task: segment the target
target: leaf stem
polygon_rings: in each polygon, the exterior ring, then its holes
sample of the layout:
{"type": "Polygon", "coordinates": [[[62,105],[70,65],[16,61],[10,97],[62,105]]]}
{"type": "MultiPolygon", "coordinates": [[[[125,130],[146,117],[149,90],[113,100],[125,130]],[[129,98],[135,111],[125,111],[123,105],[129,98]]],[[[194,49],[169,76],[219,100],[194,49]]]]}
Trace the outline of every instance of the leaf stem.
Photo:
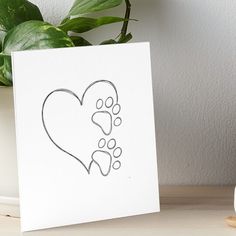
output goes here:
{"type": "Polygon", "coordinates": [[[130,16],[131,8],[131,4],[129,0],[125,0],[126,6],[125,19],[127,19],[127,21],[124,21],[123,24],[121,31],[120,37],[119,41],[120,41],[125,37],[127,33],[128,27],[130,16]]]}

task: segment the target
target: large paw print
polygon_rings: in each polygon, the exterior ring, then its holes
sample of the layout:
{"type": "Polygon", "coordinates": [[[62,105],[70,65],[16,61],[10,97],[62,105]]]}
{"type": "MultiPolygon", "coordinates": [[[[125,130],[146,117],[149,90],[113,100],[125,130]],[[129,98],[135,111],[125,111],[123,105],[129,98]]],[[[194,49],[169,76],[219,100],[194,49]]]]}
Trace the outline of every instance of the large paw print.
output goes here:
{"type": "Polygon", "coordinates": [[[106,141],[104,138],[100,139],[98,143],[98,148],[100,148],[92,153],[92,158],[93,162],[97,164],[99,168],[101,173],[103,176],[107,176],[110,172],[112,167],[115,171],[116,170],[120,169],[121,165],[121,163],[119,160],[119,159],[122,154],[122,149],[119,147],[117,147],[116,140],[114,139],[110,139],[107,143],[106,141]]]}
{"type": "Polygon", "coordinates": [[[120,112],[121,111],[121,107],[118,103],[114,104],[114,101],[112,97],[108,97],[105,101],[105,103],[102,99],[98,99],[96,103],[96,107],[97,111],[92,115],[92,122],[100,128],[105,135],[110,135],[112,131],[113,127],[117,127],[121,125],[122,124],[122,120],[121,118],[117,116],[120,112]]]}

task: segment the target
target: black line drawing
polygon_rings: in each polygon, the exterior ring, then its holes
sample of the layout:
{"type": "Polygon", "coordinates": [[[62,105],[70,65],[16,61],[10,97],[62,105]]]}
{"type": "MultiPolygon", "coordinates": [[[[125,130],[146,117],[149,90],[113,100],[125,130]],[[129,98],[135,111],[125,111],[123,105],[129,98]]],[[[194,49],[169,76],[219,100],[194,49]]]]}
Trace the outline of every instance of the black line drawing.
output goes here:
{"type": "Polygon", "coordinates": [[[114,103],[114,101],[112,97],[108,97],[105,102],[101,99],[98,99],[96,103],[96,108],[99,110],[93,114],[91,118],[92,122],[99,127],[106,136],[110,135],[112,131],[113,127],[113,125],[117,127],[121,125],[122,121],[123,120],[119,117],[114,118],[114,120],[113,121],[113,117],[119,114],[121,109],[121,108],[120,104],[116,103],[114,103]],[[111,109],[110,111],[108,110],[111,109]]]}
{"type": "Polygon", "coordinates": [[[122,155],[122,149],[116,145],[116,141],[114,138],[110,139],[107,143],[106,141],[103,137],[102,139],[100,139],[98,143],[98,148],[100,148],[92,153],[92,158],[93,162],[97,164],[100,170],[100,171],[103,176],[107,176],[110,172],[112,167],[114,170],[118,170],[121,166],[121,162],[117,159],[122,155]]]}
{"type": "MultiPolygon", "coordinates": [[[[91,161],[87,167],[80,158],[67,151],[67,150],[56,143],[50,134],[47,128],[45,118],[45,106],[50,96],[55,93],[66,93],[72,96],[77,99],[81,106],[83,106],[86,94],[90,88],[96,84],[101,83],[109,84],[114,90],[115,92],[115,102],[112,97],[108,97],[110,98],[106,100],[106,105],[110,106],[110,108],[113,104],[113,103],[118,104],[118,94],[117,90],[115,86],[111,81],[107,80],[99,80],[92,83],[87,87],[82,95],[81,99],[72,91],[68,89],[62,88],[54,90],[47,95],[44,100],[42,106],[41,112],[41,116],[43,127],[48,137],[53,144],[60,150],[66,154],[70,156],[80,163],[84,168],[89,175],[91,173],[90,172],[92,164],[97,164],[103,176],[107,176],[110,172],[111,168],[115,163],[115,166],[119,166],[114,162],[112,166],[112,155],[108,152],[99,150],[94,151],[91,156],[91,161]],[[107,158],[108,156],[107,166],[102,164],[100,160],[96,160],[97,158],[97,154],[101,154],[102,152],[107,158]],[[112,99],[112,104],[110,105],[109,100],[112,99]]],[[[99,110],[103,107],[104,103],[102,99],[98,99],[96,104],[96,108],[99,110]]],[[[99,148],[103,148],[106,144],[106,140],[104,138],[103,140],[104,144],[101,143],[102,138],[99,142],[100,144],[99,148]]],[[[110,118],[110,122],[112,122],[112,118],[108,117],[110,118]]],[[[103,111],[105,114],[105,112],[109,113],[107,111],[103,111]]],[[[109,131],[109,135],[111,133],[110,129],[109,131]]],[[[111,116],[110,112],[109,115],[111,116]]],[[[103,159],[106,160],[106,158],[103,159]]]]}

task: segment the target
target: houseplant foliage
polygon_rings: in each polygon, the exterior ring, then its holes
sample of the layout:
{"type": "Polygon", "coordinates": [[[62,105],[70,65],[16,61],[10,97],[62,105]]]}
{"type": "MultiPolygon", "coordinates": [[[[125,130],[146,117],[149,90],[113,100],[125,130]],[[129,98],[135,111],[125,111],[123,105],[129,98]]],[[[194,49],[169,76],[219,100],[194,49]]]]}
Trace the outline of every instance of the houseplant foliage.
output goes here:
{"type": "Polygon", "coordinates": [[[132,37],[131,33],[127,33],[128,23],[130,16],[130,12],[131,6],[129,0],[124,0],[126,8],[125,17],[107,16],[93,17],[94,12],[102,12],[108,9],[116,7],[122,4],[123,0],[75,0],[68,14],[59,25],[55,26],[49,23],[44,21],[40,10],[37,6],[26,0],[0,0],[0,86],[12,86],[11,52],[17,51],[37,49],[55,48],[79,46],[87,46],[92,44],[83,37],[83,33],[105,25],[120,22],[122,22],[122,26],[121,33],[114,39],[107,39],[100,43],[104,44],[127,43],[132,37]]]}

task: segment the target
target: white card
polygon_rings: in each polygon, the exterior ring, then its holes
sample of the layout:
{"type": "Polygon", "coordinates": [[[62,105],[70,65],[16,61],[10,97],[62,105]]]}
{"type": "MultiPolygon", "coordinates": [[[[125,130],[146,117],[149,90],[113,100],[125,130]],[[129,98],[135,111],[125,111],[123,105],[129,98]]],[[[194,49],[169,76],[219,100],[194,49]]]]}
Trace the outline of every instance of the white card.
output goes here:
{"type": "Polygon", "coordinates": [[[153,99],[149,42],[130,44],[83,47],[29,51],[17,52],[13,53],[13,67],[17,144],[18,167],[19,171],[20,205],[22,231],[26,231],[129,216],[155,212],[159,212],[159,201],[153,99]]]}

